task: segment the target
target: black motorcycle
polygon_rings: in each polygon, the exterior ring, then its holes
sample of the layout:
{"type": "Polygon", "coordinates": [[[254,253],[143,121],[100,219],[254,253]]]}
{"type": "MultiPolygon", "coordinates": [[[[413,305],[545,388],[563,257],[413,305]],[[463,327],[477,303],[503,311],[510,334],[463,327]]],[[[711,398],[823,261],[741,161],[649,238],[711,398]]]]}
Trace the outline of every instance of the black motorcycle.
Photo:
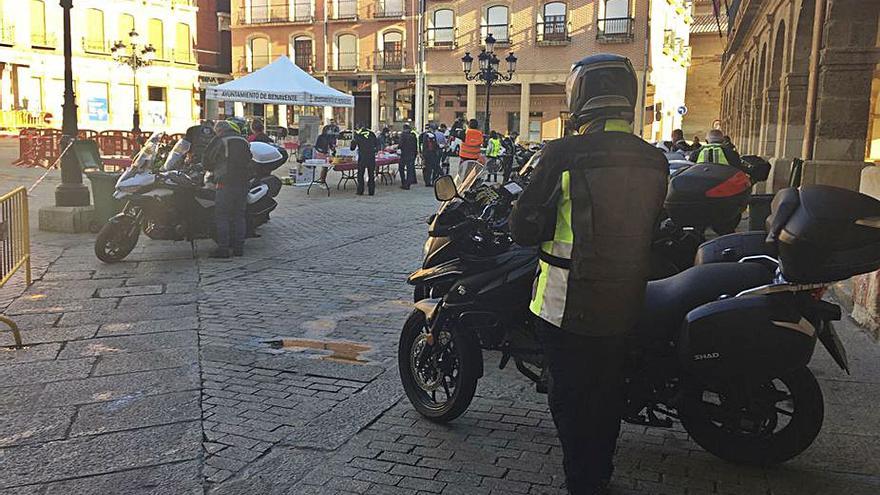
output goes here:
{"type": "MultiPolygon", "coordinates": [[[[141,232],[154,240],[191,241],[214,236],[214,210],[215,190],[205,186],[209,179],[198,163],[184,168],[181,164],[189,149],[189,142],[181,139],[168,154],[163,165],[157,169],[156,164],[161,157],[161,134],[154,134],[144,145],[131,164],[118,179],[114,198],[125,203],[122,211],[108,220],[98,233],[94,248],[96,256],[105,263],[117,262],[125,258],[136,246],[141,232]]],[[[268,221],[268,215],[278,204],[273,198],[281,184],[273,191],[277,177],[252,178],[247,200],[247,225],[256,227],[268,221]]]]}
{"type": "MultiPolygon", "coordinates": [[[[649,283],[640,322],[629,337],[629,352],[626,368],[626,422],[645,426],[670,427],[677,419],[699,445],[720,458],[739,463],[766,465],[787,461],[809,447],[824,421],[822,391],[807,366],[818,338],[843,370],[848,369],[846,354],[831,323],[841,317],[840,307],[820,299],[829,282],[880,268],[880,202],[851,191],[817,186],[782,193],[776,200],[769,245],[744,242],[742,233],[721,237],[699,249],[698,265],[670,278],[649,283]],[[743,255],[739,262],[725,262],[733,251],[743,255]],[[815,233],[833,232],[834,244],[829,241],[815,233]],[[813,217],[812,211],[823,211],[823,218],[813,217]]],[[[476,169],[456,188],[450,177],[441,178],[434,187],[438,199],[444,202],[431,224],[426,256],[440,256],[445,248],[458,252],[442,254],[450,260],[413,273],[408,282],[425,286],[426,299],[418,301],[403,328],[399,342],[399,370],[406,394],[417,411],[430,420],[447,423],[467,410],[483,372],[482,349],[501,352],[501,369],[512,360],[519,370],[544,390],[542,350],[536,338],[528,305],[538,262],[536,250],[515,245],[503,230],[496,229],[517,191],[493,189],[479,183],[476,169]],[[450,239],[445,243],[433,244],[437,238],[450,239]]]]}

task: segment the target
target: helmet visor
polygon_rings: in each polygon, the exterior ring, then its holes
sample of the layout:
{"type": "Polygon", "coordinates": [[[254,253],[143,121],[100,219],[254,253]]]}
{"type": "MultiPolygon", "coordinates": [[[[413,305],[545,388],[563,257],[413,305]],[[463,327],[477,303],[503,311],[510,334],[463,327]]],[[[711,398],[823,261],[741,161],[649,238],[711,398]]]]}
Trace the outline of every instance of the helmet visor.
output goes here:
{"type": "Polygon", "coordinates": [[[567,101],[566,102],[568,108],[571,111],[572,102],[578,101],[577,92],[578,94],[580,89],[578,82],[580,81],[581,75],[585,66],[579,65],[573,68],[568,77],[566,83],[566,89],[565,87],[567,101]]]}

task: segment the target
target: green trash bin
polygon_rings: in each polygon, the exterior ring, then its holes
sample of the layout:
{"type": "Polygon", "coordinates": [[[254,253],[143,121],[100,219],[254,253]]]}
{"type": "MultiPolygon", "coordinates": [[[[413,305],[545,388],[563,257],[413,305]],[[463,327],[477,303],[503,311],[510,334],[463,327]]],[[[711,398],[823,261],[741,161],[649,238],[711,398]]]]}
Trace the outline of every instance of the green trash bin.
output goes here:
{"type": "Polygon", "coordinates": [[[101,229],[108,219],[120,212],[123,206],[123,202],[116,200],[113,196],[115,190],[115,186],[121,174],[120,172],[106,172],[96,169],[87,169],[83,171],[90,181],[91,185],[94,209],[94,217],[88,228],[91,232],[96,233],[101,229]]]}

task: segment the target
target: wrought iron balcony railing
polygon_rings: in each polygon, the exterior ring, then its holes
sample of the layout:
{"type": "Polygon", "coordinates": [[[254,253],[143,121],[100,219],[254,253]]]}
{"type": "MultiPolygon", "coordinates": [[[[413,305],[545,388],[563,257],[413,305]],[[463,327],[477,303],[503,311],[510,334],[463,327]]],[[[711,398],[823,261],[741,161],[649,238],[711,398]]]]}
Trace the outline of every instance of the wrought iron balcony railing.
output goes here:
{"type": "Polygon", "coordinates": [[[406,15],[406,4],[405,0],[378,0],[375,4],[373,17],[378,19],[389,18],[399,18],[406,15]]]}
{"type": "Polygon", "coordinates": [[[82,38],[82,47],[84,52],[90,54],[103,55],[107,55],[110,53],[110,49],[109,45],[106,40],[102,39],[96,39],[82,38]]]}
{"type": "Polygon", "coordinates": [[[270,55],[254,55],[252,56],[244,56],[239,59],[238,70],[239,73],[252,72],[268,65],[271,61],[270,55]]]}
{"type": "Polygon", "coordinates": [[[455,48],[455,28],[451,27],[435,27],[426,29],[427,39],[427,47],[438,49],[451,49],[455,48]]]}
{"type": "Polygon", "coordinates": [[[373,67],[374,70],[401,70],[405,68],[406,63],[405,51],[401,49],[402,50],[386,51],[378,51],[374,52],[373,67]]]}
{"type": "Polygon", "coordinates": [[[501,45],[506,45],[510,43],[509,35],[510,31],[510,24],[481,24],[481,39],[486,39],[491,32],[496,41],[496,44],[501,45]]]}
{"type": "Polygon", "coordinates": [[[31,33],[31,45],[33,48],[50,49],[55,49],[57,45],[57,37],[53,34],[47,33],[31,33]]]}
{"type": "Polygon", "coordinates": [[[544,21],[536,23],[537,41],[540,43],[564,43],[570,41],[570,37],[568,33],[568,25],[566,16],[561,15],[557,16],[545,16],[544,21]]]}
{"type": "Polygon", "coordinates": [[[15,42],[15,27],[4,23],[0,23],[0,45],[9,46],[13,46],[15,42]]]}
{"type": "Polygon", "coordinates": [[[333,69],[339,71],[356,71],[359,67],[359,53],[355,51],[356,52],[336,52],[333,69]]]}
{"type": "Polygon", "coordinates": [[[310,1],[304,0],[297,0],[292,3],[283,3],[245,7],[239,8],[236,19],[236,24],[241,25],[275,24],[282,23],[310,23],[314,21],[314,12],[310,1]]]}
{"type": "Polygon", "coordinates": [[[603,18],[598,20],[597,39],[601,41],[620,42],[632,41],[634,37],[633,29],[634,23],[634,19],[630,17],[623,17],[621,18],[603,18]]]}
{"type": "Polygon", "coordinates": [[[315,72],[316,64],[316,60],[314,54],[307,52],[303,53],[294,53],[293,60],[296,65],[305,71],[310,73],[315,72]]]}
{"type": "Polygon", "coordinates": [[[330,4],[331,8],[330,13],[330,18],[334,20],[358,20],[358,0],[333,0],[330,4]]]}

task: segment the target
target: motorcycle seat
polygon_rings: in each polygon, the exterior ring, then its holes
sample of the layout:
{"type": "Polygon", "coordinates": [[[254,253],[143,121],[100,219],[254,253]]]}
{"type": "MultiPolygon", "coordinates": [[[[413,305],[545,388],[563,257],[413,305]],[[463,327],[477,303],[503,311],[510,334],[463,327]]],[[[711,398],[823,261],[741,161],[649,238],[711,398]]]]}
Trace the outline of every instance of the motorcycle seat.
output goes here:
{"type": "Polygon", "coordinates": [[[768,267],[758,263],[713,263],[704,265],[699,265],[667,278],[649,282],[646,291],[643,310],[635,330],[636,336],[658,339],[665,339],[676,335],[687,313],[697,307],[716,300],[725,295],[733,296],[744,290],[772,283],[773,273],[768,267]]]}

